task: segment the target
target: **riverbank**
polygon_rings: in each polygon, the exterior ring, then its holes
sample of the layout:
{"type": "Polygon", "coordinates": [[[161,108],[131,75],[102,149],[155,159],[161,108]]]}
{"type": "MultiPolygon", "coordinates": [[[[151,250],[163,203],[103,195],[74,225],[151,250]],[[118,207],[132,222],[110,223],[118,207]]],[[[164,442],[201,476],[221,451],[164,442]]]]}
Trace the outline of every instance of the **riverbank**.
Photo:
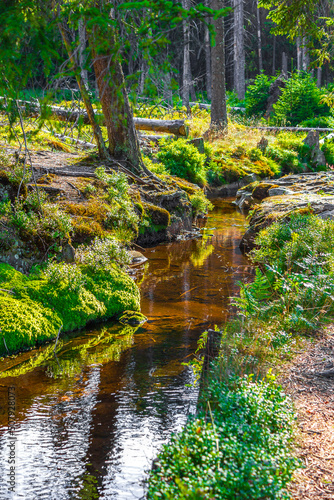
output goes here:
{"type": "MultiPolygon", "coordinates": [[[[217,491],[224,491],[224,498],[235,498],[235,492],[239,498],[263,498],[264,493],[260,489],[249,492],[243,485],[245,478],[242,472],[234,476],[230,464],[238,458],[240,471],[248,470],[247,486],[270,476],[267,471],[257,469],[257,462],[243,454],[236,448],[232,453],[219,443],[225,443],[226,435],[220,419],[221,408],[216,414],[209,409],[219,407],[219,397],[212,395],[212,387],[217,387],[217,392],[239,394],[240,384],[245,383],[250,373],[256,377],[250,383],[253,391],[257,391],[271,367],[279,376],[284,370],[287,362],[303,351],[309,354],[318,348],[318,357],[322,350],[320,345],[315,348],[310,347],[313,339],[316,343],[319,326],[331,320],[334,310],[332,261],[334,249],[333,233],[334,223],[330,218],[320,218],[312,213],[312,208],[300,212],[297,204],[295,212],[290,199],[290,209],[283,217],[269,218],[270,222],[258,229],[250,256],[256,267],[256,275],[251,283],[241,285],[240,296],[232,300],[237,308],[237,319],[225,325],[221,345],[221,352],[212,369],[208,382],[208,392],[204,391],[200,408],[204,406],[204,413],[200,410],[196,425],[192,423],[166,447],[158,458],[155,470],[151,474],[148,498],[159,498],[159,490],[164,492],[162,498],[167,498],[171,491],[176,498],[185,498],[191,494],[218,495],[217,491]],[[212,473],[207,481],[197,472],[198,448],[202,442],[201,427],[207,429],[208,424],[217,441],[217,453],[209,466],[212,473]]],[[[260,464],[277,463],[276,453],[286,453],[284,470],[290,474],[277,488],[265,493],[267,498],[277,498],[287,494],[290,489],[294,495],[301,495],[310,487],[305,480],[297,487],[295,481],[290,487],[291,473],[297,465],[292,456],[311,458],[315,448],[320,446],[319,439],[309,455],[303,442],[304,452],[296,452],[288,442],[271,451],[269,461],[260,459],[260,464]]],[[[265,432],[270,431],[271,414],[270,405],[273,401],[278,404],[282,395],[279,385],[273,383],[278,392],[276,398],[262,399],[265,408],[262,423],[265,432]]],[[[245,439],[228,423],[229,430],[241,447],[245,439]]],[[[331,467],[327,465],[318,481],[326,481],[333,476],[331,467]]],[[[232,396],[223,408],[233,413],[237,410],[232,396]]],[[[283,426],[277,428],[278,436],[283,437],[287,429],[283,426]]],[[[326,487],[321,494],[331,495],[330,486],[326,487]]],[[[311,498],[316,498],[317,486],[313,486],[311,498]]],[[[248,420],[245,415],[241,428],[246,429],[248,420]]],[[[303,414],[307,427],[310,423],[305,410],[303,414]]],[[[291,407],[286,399],[282,406],[287,410],[291,407]]],[[[291,393],[291,387],[283,380],[286,391],[291,393]]],[[[294,398],[297,405],[302,403],[302,397],[294,398]]],[[[331,435],[328,430],[325,438],[331,442],[331,435]]],[[[316,471],[311,468],[309,483],[316,471]]],[[[275,198],[270,198],[270,204],[275,208],[275,198]]],[[[302,472],[298,471],[294,477],[300,479],[302,472]]],[[[312,376],[327,377],[326,373],[312,376]]],[[[296,370],[299,362],[297,358],[294,364],[296,370]]],[[[326,387],[326,383],[319,383],[322,388],[326,387]]],[[[259,206],[256,212],[262,212],[259,206]]],[[[325,401],[321,406],[325,410],[325,401]]],[[[276,469],[280,477],[282,472],[276,469]]],[[[290,433],[293,427],[291,420],[290,433]]]]}

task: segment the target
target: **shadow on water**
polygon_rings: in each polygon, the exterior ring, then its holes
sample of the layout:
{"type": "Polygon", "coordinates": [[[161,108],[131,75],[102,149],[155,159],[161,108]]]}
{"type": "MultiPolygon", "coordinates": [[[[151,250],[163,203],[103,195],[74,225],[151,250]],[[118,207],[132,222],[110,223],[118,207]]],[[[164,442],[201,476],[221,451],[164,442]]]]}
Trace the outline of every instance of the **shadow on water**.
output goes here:
{"type": "Polygon", "coordinates": [[[124,499],[141,498],[144,493],[143,481],[153,459],[164,442],[185,423],[188,414],[195,411],[198,392],[191,384],[193,375],[182,363],[190,360],[200,334],[206,329],[227,320],[229,313],[229,297],[237,293],[237,281],[250,279],[252,271],[247,261],[239,251],[238,244],[246,226],[245,218],[228,201],[216,200],[215,208],[202,229],[203,238],[163,245],[147,250],[146,267],[138,268],[134,277],[142,290],[142,311],[148,318],[148,322],[140,328],[125,327],[114,323],[106,323],[63,338],[57,349],[57,357],[53,355],[53,344],[2,362],[0,377],[1,399],[0,428],[0,484],[1,498],[69,500],[67,499],[124,499]],[[9,386],[14,386],[16,394],[15,467],[15,496],[7,495],[8,479],[9,439],[7,408],[9,386]]]}

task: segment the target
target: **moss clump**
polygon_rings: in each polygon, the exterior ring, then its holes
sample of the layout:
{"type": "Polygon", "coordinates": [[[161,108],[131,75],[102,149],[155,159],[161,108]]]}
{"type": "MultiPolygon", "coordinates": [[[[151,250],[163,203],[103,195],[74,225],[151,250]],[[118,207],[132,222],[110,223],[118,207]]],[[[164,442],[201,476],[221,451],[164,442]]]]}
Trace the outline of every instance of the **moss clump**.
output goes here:
{"type": "Polygon", "coordinates": [[[153,226],[163,229],[167,228],[170,224],[170,213],[165,209],[158,206],[147,203],[144,203],[143,205],[145,212],[146,215],[153,226]]]}
{"type": "Polygon", "coordinates": [[[129,325],[134,326],[140,325],[146,322],[147,321],[147,317],[142,314],[138,312],[130,311],[125,311],[118,319],[119,322],[125,325],[129,325]]]}
{"type": "Polygon", "coordinates": [[[0,354],[4,355],[28,348],[55,338],[62,323],[56,312],[34,301],[28,299],[20,300],[1,292],[0,297],[0,354]]]}
{"type": "Polygon", "coordinates": [[[96,237],[103,237],[105,233],[100,223],[81,217],[77,217],[73,222],[73,230],[74,234],[72,238],[72,242],[77,243],[89,243],[96,237]]]}
{"type": "Polygon", "coordinates": [[[0,299],[0,349],[2,349],[1,336],[5,336],[5,341],[10,353],[27,348],[55,337],[61,325],[64,332],[83,327],[90,321],[105,317],[112,317],[120,314],[126,310],[138,311],[140,307],[140,300],[139,289],[131,278],[117,267],[108,266],[104,269],[93,269],[87,265],[78,266],[67,264],[59,264],[56,272],[62,274],[58,280],[53,276],[41,273],[39,277],[26,277],[6,264],[0,264],[0,287],[11,292],[14,296],[6,292],[1,292],[0,299]]]}

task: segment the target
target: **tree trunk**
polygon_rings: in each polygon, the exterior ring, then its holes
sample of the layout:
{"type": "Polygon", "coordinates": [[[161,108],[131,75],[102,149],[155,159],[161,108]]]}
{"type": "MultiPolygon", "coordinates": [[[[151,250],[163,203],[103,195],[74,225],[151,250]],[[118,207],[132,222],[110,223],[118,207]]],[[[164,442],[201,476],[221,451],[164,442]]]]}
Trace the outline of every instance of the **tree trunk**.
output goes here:
{"type": "MultiPolygon", "coordinates": [[[[211,62],[211,52],[210,37],[210,33],[208,28],[205,24],[204,29],[204,38],[205,52],[206,74],[206,83],[207,99],[210,100],[212,99],[212,85],[211,62]]],[[[209,0],[205,0],[205,6],[209,7],[209,0]]],[[[207,21],[209,24],[210,20],[208,17],[207,21]]]]}
{"type": "MultiPolygon", "coordinates": [[[[212,93],[211,116],[211,127],[216,129],[227,130],[226,92],[225,85],[225,61],[224,26],[224,21],[221,17],[213,21],[216,36],[215,37],[215,44],[211,51],[212,57],[211,63],[212,69],[212,93]]],[[[224,8],[224,0],[212,0],[211,7],[218,10],[224,8]]]]}
{"type": "Polygon", "coordinates": [[[301,43],[301,39],[299,35],[296,39],[297,55],[297,70],[299,73],[302,69],[302,56],[301,43]]]}
{"type": "Polygon", "coordinates": [[[287,76],[288,70],[288,58],[286,53],[284,51],[282,54],[282,74],[286,76],[287,76]]]}
{"type": "Polygon", "coordinates": [[[277,36],[273,35],[273,52],[272,69],[272,75],[275,75],[276,71],[276,37],[277,36]]]}
{"type": "Polygon", "coordinates": [[[238,97],[238,99],[243,100],[245,96],[245,61],[244,38],[244,5],[243,0],[233,0],[234,12],[234,87],[238,97]]]}
{"type": "Polygon", "coordinates": [[[88,77],[88,72],[86,68],[85,70],[85,58],[84,51],[86,47],[86,30],[84,22],[81,18],[78,23],[79,43],[79,50],[78,52],[79,66],[81,70],[81,75],[86,89],[89,90],[88,77]]]}
{"type": "MultiPolygon", "coordinates": [[[[104,26],[94,25],[88,33],[88,39],[92,50],[93,64],[95,74],[99,91],[100,101],[104,117],[109,141],[108,149],[111,156],[129,161],[131,165],[136,171],[144,169],[137,136],[134,125],[132,112],[130,106],[126,90],[124,77],[116,44],[116,34],[111,24],[106,29],[104,26]],[[105,49],[105,40],[109,42],[105,49]]],[[[97,0],[96,6],[97,8],[99,3],[97,0]]]]}
{"type": "Polygon", "coordinates": [[[319,67],[317,69],[317,87],[319,88],[321,87],[322,77],[322,69],[323,68],[319,67]]]}
{"type": "Polygon", "coordinates": [[[94,111],[91,103],[90,98],[84,83],[80,70],[77,65],[75,57],[72,51],[70,42],[67,35],[66,27],[60,22],[58,25],[66,50],[69,56],[69,59],[76,76],[77,83],[83,99],[89,120],[92,127],[99,153],[99,156],[103,159],[107,160],[109,156],[108,150],[107,150],[103,139],[101,130],[96,120],[94,111]]]}
{"type": "Polygon", "coordinates": [[[173,107],[173,93],[171,87],[171,73],[169,72],[167,72],[164,78],[163,89],[163,98],[164,100],[168,105],[169,106],[173,107]]]}
{"type": "MultiPolygon", "coordinates": [[[[190,25],[189,20],[183,20],[183,39],[184,47],[183,70],[183,74],[182,97],[182,103],[189,111],[189,97],[191,81],[190,55],[190,25]]],[[[190,7],[190,0],[182,0],[182,7],[188,11],[190,7]]]]}
{"type": "Polygon", "coordinates": [[[262,48],[262,40],[261,25],[260,12],[258,4],[258,0],[256,0],[256,5],[257,25],[257,35],[258,51],[258,55],[259,71],[262,72],[263,70],[262,48]]]}
{"type": "Polygon", "coordinates": [[[303,37],[302,44],[303,42],[302,51],[302,67],[303,71],[308,71],[310,62],[309,55],[309,51],[307,45],[307,38],[305,37],[303,37]]]}

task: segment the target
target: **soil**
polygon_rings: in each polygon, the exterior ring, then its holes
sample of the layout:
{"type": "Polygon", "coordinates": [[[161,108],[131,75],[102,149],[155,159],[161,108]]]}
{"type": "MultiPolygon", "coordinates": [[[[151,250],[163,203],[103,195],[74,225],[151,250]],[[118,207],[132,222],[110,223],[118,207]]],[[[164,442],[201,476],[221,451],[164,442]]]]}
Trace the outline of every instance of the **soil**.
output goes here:
{"type": "Polygon", "coordinates": [[[319,338],[316,344],[298,357],[291,363],[281,382],[286,391],[292,397],[297,414],[298,437],[297,442],[297,455],[302,463],[302,468],[296,471],[290,490],[293,500],[334,500],[334,374],[328,377],[328,372],[334,368],[334,324],[325,330],[319,333],[319,338]]]}

